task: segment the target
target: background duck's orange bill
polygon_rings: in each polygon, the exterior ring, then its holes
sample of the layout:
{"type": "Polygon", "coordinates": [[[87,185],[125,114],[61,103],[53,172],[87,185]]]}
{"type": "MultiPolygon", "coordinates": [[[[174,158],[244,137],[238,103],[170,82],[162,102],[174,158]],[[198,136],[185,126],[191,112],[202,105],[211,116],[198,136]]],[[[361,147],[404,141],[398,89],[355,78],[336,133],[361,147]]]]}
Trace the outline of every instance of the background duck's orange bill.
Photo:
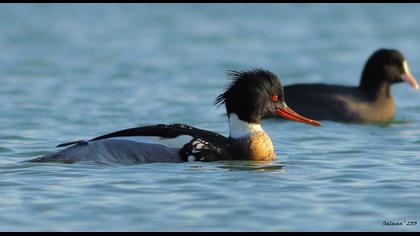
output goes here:
{"type": "Polygon", "coordinates": [[[302,116],[295,112],[291,109],[287,107],[284,109],[277,109],[277,110],[276,114],[284,118],[300,122],[308,124],[315,126],[321,126],[321,125],[318,121],[312,120],[302,116]]]}
{"type": "Polygon", "coordinates": [[[404,81],[408,83],[411,87],[417,90],[419,89],[418,83],[417,82],[415,78],[411,74],[407,73],[401,76],[404,81]]]}

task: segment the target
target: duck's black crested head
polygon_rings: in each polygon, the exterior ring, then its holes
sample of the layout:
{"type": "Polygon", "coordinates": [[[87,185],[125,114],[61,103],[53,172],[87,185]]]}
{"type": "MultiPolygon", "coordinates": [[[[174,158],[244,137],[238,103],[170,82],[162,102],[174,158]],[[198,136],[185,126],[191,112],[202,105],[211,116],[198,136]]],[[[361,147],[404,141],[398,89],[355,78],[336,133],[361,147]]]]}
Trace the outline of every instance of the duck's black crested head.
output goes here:
{"type": "Polygon", "coordinates": [[[284,104],[284,98],[282,85],[276,75],[269,71],[261,69],[252,69],[254,70],[240,71],[228,71],[228,75],[232,78],[232,82],[227,88],[224,93],[220,94],[216,99],[215,105],[225,104],[228,115],[234,113],[238,116],[240,120],[253,123],[259,123],[262,117],[275,114],[276,110],[278,106],[284,104]]]}
{"type": "Polygon", "coordinates": [[[372,54],[367,61],[362,73],[362,77],[360,87],[375,96],[381,86],[388,85],[405,81],[409,83],[411,87],[418,88],[417,84],[414,78],[409,71],[407,62],[403,54],[397,50],[391,49],[379,49],[372,54]]]}

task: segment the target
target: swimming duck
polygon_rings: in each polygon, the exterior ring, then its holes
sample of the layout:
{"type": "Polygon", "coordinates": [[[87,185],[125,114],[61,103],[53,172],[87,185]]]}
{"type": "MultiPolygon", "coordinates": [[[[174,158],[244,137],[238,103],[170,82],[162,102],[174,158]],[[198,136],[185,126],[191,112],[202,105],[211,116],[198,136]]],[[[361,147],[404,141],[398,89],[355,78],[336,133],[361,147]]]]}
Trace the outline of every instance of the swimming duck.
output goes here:
{"type": "Polygon", "coordinates": [[[182,124],[161,124],[127,129],[96,137],[87,141],[82,140],[61,144],[56,147],[67,147],[56,152],[30,160],[28,162],[57,162],[70,163],[86,161],[135,163],[170,162],[201,161],[232,160],[274,160],[276,155],[271,139],[263,129],[260,124],[262,116],[277,115],[284,118],[316,126],[320,126],[319,122],[304,117],[298,114],[286,105],[281,84],[276,75],[269,71],[261,69],[255,69],[246,71],[230,71],[229,74],[232,78],[232,82],[226,90],[216,98],[215,106],[225,104],[229,126],[229,133],[228,137],[209,131],[182,124]]]}

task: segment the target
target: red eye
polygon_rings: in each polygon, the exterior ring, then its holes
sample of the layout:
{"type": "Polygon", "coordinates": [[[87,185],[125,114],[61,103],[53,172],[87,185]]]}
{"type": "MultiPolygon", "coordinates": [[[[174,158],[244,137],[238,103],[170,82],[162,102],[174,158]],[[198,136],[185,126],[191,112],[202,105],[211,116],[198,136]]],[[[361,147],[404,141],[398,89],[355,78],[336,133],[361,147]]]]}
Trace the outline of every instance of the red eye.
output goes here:
{"type": "Polygon", "coordinates": [[[276,102],[278,101],[278,96],[277,95],[273,95],[272,100],[276,102]]]}

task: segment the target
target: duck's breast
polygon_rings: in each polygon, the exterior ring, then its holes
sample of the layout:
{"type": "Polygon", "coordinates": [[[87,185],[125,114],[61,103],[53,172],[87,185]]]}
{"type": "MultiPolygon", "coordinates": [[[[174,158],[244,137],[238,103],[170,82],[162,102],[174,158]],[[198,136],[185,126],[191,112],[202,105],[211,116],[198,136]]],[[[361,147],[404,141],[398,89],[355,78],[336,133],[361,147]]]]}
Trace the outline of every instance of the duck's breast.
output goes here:
{"type": "Polygon", "coordinates": [[[272,142],[269,136],[264,132],[256,132],[244,137],[236,140],[232,140],[233,147],[232,156],[234,156],[234,159],[240,159],[262,161],[266,161],[275,160],[276,156],[272,142]]]}

